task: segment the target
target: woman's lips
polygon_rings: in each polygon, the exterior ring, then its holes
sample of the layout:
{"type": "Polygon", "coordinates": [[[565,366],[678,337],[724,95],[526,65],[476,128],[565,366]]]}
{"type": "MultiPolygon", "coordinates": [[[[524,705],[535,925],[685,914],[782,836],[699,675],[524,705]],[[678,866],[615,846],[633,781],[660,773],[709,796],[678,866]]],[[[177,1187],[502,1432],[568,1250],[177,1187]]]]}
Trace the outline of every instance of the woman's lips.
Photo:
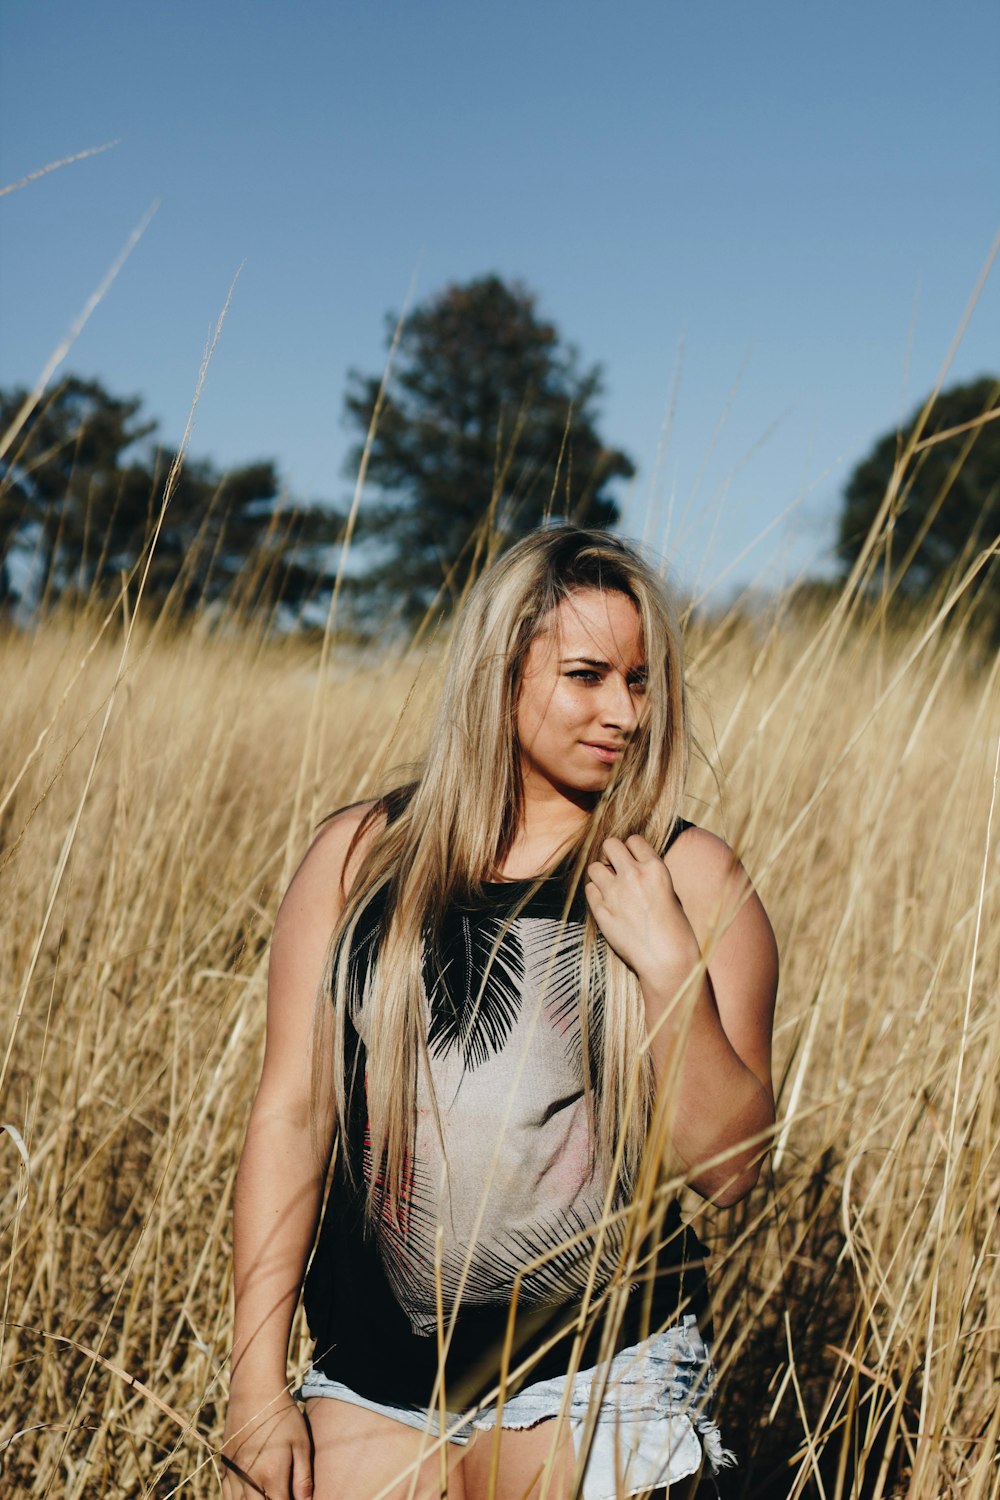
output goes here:
{"type": "Polygon", "coordinates": [[[613,764],[622,753],[624,746],[609,746],[588,742],[582,742],[587,749],[605,764],[613,764]]]}

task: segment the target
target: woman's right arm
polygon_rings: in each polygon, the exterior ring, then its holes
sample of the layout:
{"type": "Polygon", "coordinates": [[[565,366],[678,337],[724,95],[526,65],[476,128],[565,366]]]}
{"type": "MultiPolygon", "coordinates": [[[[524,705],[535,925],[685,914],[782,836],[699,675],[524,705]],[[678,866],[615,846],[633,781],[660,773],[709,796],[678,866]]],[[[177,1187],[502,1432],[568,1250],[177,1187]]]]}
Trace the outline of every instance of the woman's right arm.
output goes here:
{"type": "Polygon", "coordinates": [[[337,813],[317,835],[290,882],[277,913],[270,947],[265,1056],[237,1174],[233,1214],[234,1338],[223,1452],[238,1468],[227,1468],[223,1490],[226,1500],[248,1500],[264,1491],[274,1500],[308,1500],[312,1490],[309,1435],[302,1414],[288,1392],[286,1365],[289,1333],[319,1215],[334,1120],[332,1089],[313,1099],[312,1059],[315,998],[323,971],[329,939],[343,904],[342,875],[348,888],[363,853],[363,844],[354,852],[345,873],[348,846],[369,804],[360,804],[337,813]],[[238,1471],[250,1476],[257,1490],[244,1482],[238,1471]]]}

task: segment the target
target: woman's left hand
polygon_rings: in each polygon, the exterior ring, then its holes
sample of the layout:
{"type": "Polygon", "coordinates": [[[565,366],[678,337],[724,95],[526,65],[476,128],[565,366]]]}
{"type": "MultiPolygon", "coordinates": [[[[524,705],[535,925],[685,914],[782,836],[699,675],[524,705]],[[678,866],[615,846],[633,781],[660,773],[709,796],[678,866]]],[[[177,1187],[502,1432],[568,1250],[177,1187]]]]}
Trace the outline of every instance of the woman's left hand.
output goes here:
{"type": "Polygon", "coordinates": [[[681,982],[699,960],[700,952],[697,940],[678,898],[667,866],[651,844],[642,836],[634,833],[625,840],[610,838],[601,845],[602,862],[589,864],[584,893],[600,931],[620,958],[642,979],[661,980],[667,974],[681,982]]]}

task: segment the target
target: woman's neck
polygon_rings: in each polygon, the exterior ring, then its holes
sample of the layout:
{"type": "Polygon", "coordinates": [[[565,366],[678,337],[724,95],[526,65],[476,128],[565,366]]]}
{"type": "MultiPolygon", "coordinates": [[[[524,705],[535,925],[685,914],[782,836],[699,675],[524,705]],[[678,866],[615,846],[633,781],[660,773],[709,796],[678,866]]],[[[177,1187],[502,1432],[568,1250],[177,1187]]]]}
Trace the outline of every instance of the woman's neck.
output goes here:
{"type": "Polygon", "coordinates": [[[498,874],[509,879],[530,878],[543,872],[565,854],[589,819],[593,807],[581,807],[563,797],[524,797],[517,832],[499,867],[498,874]]]}

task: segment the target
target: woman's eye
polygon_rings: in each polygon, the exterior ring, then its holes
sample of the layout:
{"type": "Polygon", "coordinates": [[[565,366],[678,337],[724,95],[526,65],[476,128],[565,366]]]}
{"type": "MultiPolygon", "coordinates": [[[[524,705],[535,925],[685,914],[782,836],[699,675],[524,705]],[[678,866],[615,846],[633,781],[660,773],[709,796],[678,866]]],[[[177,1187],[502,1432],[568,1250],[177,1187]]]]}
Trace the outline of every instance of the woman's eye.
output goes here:
{"type": "Polygon", "coordinates": [[[571,678],[582,680],[588,682],[596,682],[600,680],[599,674],[595,671],[586,669],[576,669],[567,674],[571,678]]]}

